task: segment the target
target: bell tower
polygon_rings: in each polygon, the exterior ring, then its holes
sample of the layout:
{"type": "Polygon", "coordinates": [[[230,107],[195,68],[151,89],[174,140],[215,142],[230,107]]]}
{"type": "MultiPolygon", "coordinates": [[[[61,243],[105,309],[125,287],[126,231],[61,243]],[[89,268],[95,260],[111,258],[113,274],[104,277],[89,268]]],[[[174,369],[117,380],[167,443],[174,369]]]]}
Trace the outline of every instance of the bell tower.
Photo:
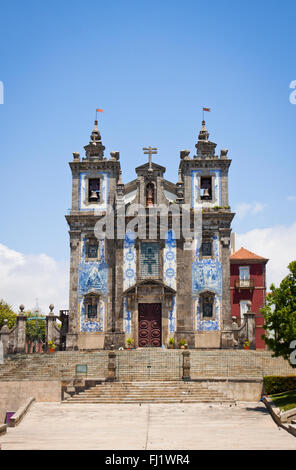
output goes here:
{"type": "Polygon", "coordinates": [[[192,272],[186,271],[186,280],[184,284],[187,299],[191,299],[191,305],[195,330],[202,334],[196,335],[196,347],[223,347],[223,332],[231,322],[230,285],[230,266],[229,262],[230,246],[231,222],[234,216],[230,209],[228,198],[228,173],[231,161],[227,156],[228,150],[222,149],[219,156],[215,155],[216,143],[209,140],[209,133],[203,119],[196,146],[196,153],[191,159],[188,150],[180,151],[179,179],[177,186],[178,200],[190,206],[191,213],[200,212],[202,223],[200,234],[193,240],[190,258],[192,265],[192,272]]]}
{"type": "Polygon", "coordinates": [[[114,251],[112,245],[114,240],[97,239],[94,231],[96,223],[105,216],[109,208],[115,206],[117,197],[118,186],[121,180],[120,172],[119,152],[111,152],[109,160],[104,155],[105,148],[102,141],[96,120],[90,137],[90,141],[85,147],[85,157],[81,159],[79,153],[73,153],[73,160],[69,163],[72,174],[72,208],[66,218],[69,226],[70,244],[70,281],[69,304],[69,327],[66,345],[67,349],[100,349],[104,347],[106,332],[112,327],[110,317],[115,307],[111,293],[114,274],[112,270],[113,262],[112,257],[114,251]]]}

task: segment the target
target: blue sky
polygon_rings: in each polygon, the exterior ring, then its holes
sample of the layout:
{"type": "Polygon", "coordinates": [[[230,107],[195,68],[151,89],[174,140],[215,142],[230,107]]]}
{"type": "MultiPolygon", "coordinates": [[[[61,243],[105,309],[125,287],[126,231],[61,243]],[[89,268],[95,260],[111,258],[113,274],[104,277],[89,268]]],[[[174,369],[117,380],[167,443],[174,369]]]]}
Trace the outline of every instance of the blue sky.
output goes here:
{"type": "Polygon", "coordinates": [[[189,148],[193,156],[202,117],[201,106],[211,107],[212,113],[206,113],[207,125],[211,139],[217,143],[217,149],[229,147],[229,157],[233,159],[230,171],[230,206],[238,212],[232,227],[239,234],[279,226],[291,227],[296,220],[295,155],[295,134],[296,106],[289,102],[290,82],[296,79],[295,20],[296,7],[293,1],[181,1],[88,1],[1,1],[0,56],[0,79],[4,85],[4,104],[0,106],[0,137],[1,179],[0,197],[1,219],[0,243],[25,255],[45,254],[58,262],[68,262],[69,252],[67,225],[64,216],[70,207],[71,195],[71,174],[68,165],[74,150],[83,153],[83,146],[88,143],[97,106],[105,111],[100,118],[100,127],[107,156],[111,150],[119,150],[124,182],[134,178],[134,167],[146,161],[141,148],[148,145],[159,147],[155,161],[167,167],[166,178],[176,182],[180,149],[189,148]]]}

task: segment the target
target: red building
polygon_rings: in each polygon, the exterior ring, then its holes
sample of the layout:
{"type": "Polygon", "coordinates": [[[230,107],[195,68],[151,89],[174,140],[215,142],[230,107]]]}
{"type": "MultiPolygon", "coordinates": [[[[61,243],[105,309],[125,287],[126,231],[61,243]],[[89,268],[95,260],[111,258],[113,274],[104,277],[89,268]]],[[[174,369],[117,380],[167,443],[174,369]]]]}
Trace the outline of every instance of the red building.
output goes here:
{"type": "Polygon", "coordinates": [[[247,311],[249,305],[252,312],[256,313],[256,349],[265,349],[266,345],[261,336],[264,332],[263,328],[264,320],[263,316],[259,310],[265,305],[266,289],[266,266],[268,259],[259,256],[243,248],[241,248],[230,256],[230,278],[231,300],[231,312],[238,320],[238,325],[243,319],[243,314],[247,311]]]}

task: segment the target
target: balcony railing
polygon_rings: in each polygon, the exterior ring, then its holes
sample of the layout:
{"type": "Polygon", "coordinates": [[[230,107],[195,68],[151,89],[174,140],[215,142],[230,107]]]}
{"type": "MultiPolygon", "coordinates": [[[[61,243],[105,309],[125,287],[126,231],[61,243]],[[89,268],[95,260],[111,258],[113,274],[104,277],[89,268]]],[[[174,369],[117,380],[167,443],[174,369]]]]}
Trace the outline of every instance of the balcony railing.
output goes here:
{"type": "Polygon", "coordinates": [[[248,279],[236,279],[235,282],[235,288],[239,290],[242,289],[254,289],[254,279],[252,278],[248,279]]]}

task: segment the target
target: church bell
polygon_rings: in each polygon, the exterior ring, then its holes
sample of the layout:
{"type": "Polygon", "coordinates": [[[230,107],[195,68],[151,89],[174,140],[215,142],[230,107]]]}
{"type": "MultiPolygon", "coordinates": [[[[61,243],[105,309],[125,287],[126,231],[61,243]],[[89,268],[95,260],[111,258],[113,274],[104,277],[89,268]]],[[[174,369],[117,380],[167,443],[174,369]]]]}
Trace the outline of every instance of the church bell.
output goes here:
{"type": "Polygon", "coordinates": [[[96,191],[91,191],[90,198],[90,199],[94,199],[97,200],[98,199],[98,195],[96,191]]]}

